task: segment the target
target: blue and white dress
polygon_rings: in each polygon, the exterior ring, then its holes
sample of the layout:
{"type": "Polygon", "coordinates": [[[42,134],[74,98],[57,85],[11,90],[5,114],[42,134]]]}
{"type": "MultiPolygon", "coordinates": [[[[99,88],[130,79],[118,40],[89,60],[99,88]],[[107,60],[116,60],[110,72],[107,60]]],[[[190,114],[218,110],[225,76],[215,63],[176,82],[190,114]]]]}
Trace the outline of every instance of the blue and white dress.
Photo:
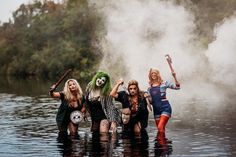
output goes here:
{"type": "Polygon", "coordinates": [[[161,115],[165,115],[166,116],[171,117],[172,111],[172,109],[170,104],[166,97],[166,89],[168,88],[178,90],[180,89],[180,86],[178,86],[175,84],[168,81],[163,81],[160,86],[152,86],[148,88],[148,92],[150,95],[152,99],[153,110],[154,112],[154,118],[156,119],[160,118],[161,115]]]}

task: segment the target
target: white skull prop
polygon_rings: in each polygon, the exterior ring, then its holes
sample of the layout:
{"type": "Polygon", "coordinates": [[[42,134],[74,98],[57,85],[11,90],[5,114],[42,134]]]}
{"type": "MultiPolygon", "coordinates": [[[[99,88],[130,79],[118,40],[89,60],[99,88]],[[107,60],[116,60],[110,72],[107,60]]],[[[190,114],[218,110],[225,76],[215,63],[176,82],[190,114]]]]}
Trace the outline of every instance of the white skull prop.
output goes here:
{"type": "Polygon", "coordinates": [[[72,123],[77,124],[82,121],[83,117],[83,114],[79,111],[76,110],[74,111],[70,114],[70,119],[72,123]]]}

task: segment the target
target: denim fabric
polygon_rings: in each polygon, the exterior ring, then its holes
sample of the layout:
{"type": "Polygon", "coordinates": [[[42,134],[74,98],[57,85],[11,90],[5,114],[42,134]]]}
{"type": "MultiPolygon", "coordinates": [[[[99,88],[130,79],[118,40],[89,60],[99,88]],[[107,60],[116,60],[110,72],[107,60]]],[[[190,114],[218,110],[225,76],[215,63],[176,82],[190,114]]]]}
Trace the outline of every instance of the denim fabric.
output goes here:
{"type": "Polygon", "coordinates": [[[166,115],[170,117],[171,117],[172,111],[172,110],[171,106],[169,102],[166,98],[166,89],[168,88],[177,90],[181,88],[177,86],[173,83],[166,81],[165,81],[159,86],[154,86],[156,87],[151,86],[148,90],[148,93],[151,95],[153,108],[154,112],[154,118],[156,119],[160,117],[162,115],[166,115]]]}

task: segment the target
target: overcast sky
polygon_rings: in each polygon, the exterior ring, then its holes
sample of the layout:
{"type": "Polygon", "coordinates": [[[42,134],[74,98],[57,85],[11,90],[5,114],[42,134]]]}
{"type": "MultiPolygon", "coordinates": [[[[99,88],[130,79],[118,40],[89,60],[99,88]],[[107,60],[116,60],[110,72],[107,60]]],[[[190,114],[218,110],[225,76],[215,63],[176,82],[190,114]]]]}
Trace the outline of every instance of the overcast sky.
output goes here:
{"type": "Polygon", "coordinates": [[[12,16],[12,14],[22,3],[26,3],[26,4],[30,2],[31,1],[33,0],[1,0],[0,11],[0,19],[1,23],[6,22],[8,22],[9,18],[13,17],[12,16]]]}

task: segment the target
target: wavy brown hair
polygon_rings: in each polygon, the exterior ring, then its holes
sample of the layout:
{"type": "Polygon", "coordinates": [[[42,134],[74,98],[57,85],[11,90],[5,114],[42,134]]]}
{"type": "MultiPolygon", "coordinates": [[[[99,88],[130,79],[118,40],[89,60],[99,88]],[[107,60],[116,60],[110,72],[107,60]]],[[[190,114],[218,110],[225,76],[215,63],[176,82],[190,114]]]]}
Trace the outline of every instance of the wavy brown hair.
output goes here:
{"type": "Polygon", "coordinates": [[[138,94],[140,90],[139,89],[138,82],[135,80],[130,80],[128,83],[128,89],[129,91],[129,87],[132,85],[135,85],[137,87],[138,91],[138,94]]]}
{"type": "Polygon", "coordinates": [[[129,92],[129,88],[131,85],[135,85],[136,86],[138,91],[137,90],[138,95],[142,97],[143,99],[144,92],[139,89],[138,81],[134,80],[130,80],[128,83],[128,90],[129,92]]]}

